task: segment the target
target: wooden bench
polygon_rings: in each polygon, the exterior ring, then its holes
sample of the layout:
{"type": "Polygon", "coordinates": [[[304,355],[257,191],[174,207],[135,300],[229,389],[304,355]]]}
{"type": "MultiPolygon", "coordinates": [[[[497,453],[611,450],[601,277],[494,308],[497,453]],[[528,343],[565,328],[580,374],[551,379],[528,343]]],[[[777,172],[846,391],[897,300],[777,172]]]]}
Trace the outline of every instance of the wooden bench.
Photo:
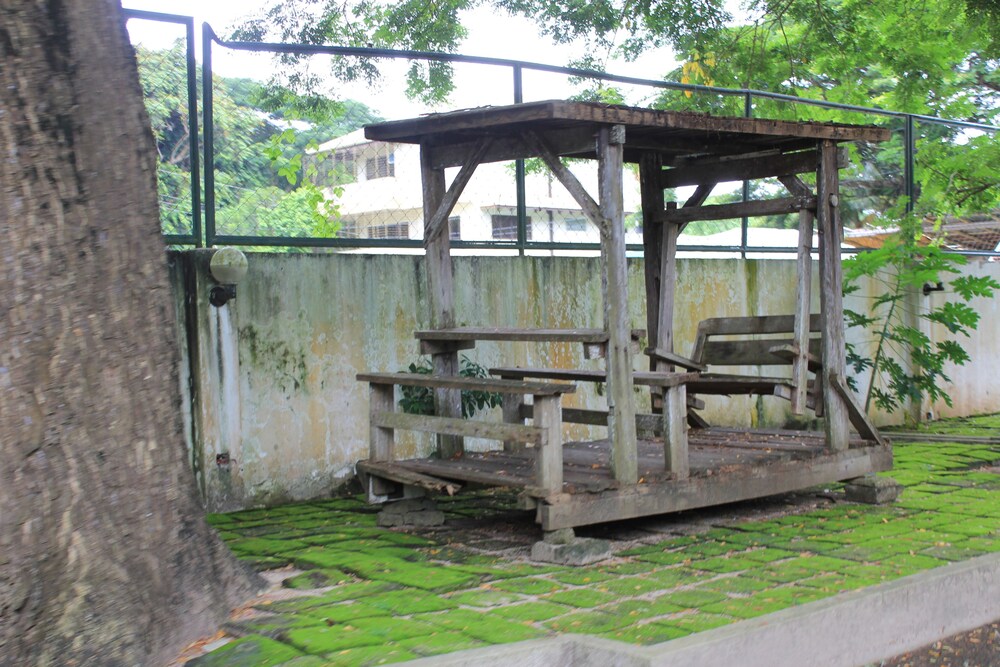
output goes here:
{"type": "MultiPolygon", "coordinates": [[[[493,328],[469,327],[416,331],[414,335],[420,342],[420,354],[439,354],[474,348],[476,341],[539,342],[557,343],[562,342],[575,342],[582,343],[584,347],[584,356],[589,359],[605,356],[608,339],[608,333],[602,329],[590,328],[555,329],[493,328]]],[[[646,336],[645,330],[631,330],[631,340],[634,352],[639,353],[639,341],[646,336]]]]}
{"type": "MultiPolygon", "coordinates": [[[[819,314],[810,315],[808,350],[801,351],[794,338],[794,317],[790,315],[718,318],[700,321],[692,354],[689,358],[668,351],[652,348],[646,350],[647,356],[660,365],[676,366],[701,373],[686,384],[691,395],[701,394],[718,395],[747,394],[776,395],[793,401],[799,386],[793,378],[719,373],[709,370],[721,366],[761,366],[792,365],[801,357],[805,360],[807,369],[815,374],[821,370],[820,343],[821,324],[819,314]]],[[[809,382],[804,376],[802,382],[806,382],[805,406],[813,408],[819,417],[822,411],[821,382],[809,382]]]]}
{"type": "MultiPolygon", "coordinates": [[[[379,465],[394,461],[394,431],[411,430],[461,437],[476,437],[536,447],[536,486],[541,496],[562,492],[562,471],[561,394],[576,392],[576,385],[568,383],[519,381],[493,378],[474,378],[402,373],[361,373],[355,379],[370,384],[370,443],[368,472],[392,479],[391,466],[379,465]],[[522,397],[528,395],[533,396],[534,412],[532,425],[475,421],[458,418],[403,413],[396,410],[395,386],[411,386],[441,389],[480,391],[522,397]]],[[[377,495],[380,489],[370,489],[370,495],[377,495]]],[[[393,479],[401,483],[414,483],[403,479],[393,479]]]]}
{"type": "MultiPolygon", "coordinates": [[[[662,433],[664,440],[664,455],[665,469],[681,480],[689,475],[686,410],[687,410],[686,384],[697,380],[699,373],[653,372],[633,371],[632,376],[633,384],[656,387],[663,391],[662,416],[636,415],[637,429],[662,433]],[[645,423],[650,418],[658,420],[657,424],[645,423]]],[[[490,373],[504,379],[516,379],[523,380],[528,378],[558,380],[578,382],[607,382],[607,375],[605,371],[543,368],[504,367],[489,369],[490,373]]],[[[563,421],[596,425],[607,425],[608,412],[594,410],[563,409],[563,421]]],[[[504,407],[505,421],[520,421],[531,412],[526,407],[505,400],[504,407]]]]}

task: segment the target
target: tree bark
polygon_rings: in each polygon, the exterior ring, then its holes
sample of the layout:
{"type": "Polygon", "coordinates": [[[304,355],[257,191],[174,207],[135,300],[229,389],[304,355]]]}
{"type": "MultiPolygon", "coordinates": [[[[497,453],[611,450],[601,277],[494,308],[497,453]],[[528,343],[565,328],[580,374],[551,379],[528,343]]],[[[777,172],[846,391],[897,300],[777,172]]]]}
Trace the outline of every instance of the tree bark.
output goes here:
{"type": "Polygon", "coordinates": [[[113,0],[5,0],[0,12],[0,454],[0,664],[79,665],[156,665],[173,658],[186,643],[213,631],[233,606],[251,594],[258,580],[238,564],[204,520],[182,438],[173,315],[157,206],[154,144],[120,10],[113,0]]]}

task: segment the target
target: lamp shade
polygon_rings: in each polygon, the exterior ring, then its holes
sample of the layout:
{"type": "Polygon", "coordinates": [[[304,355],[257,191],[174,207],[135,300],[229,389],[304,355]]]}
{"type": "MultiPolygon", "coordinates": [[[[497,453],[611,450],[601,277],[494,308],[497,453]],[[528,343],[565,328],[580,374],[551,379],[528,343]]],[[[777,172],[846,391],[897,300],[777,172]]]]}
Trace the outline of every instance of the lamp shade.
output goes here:
{"type": "Polygon", "coordinates": [[[248,261],[244,253],[234,247],[223,247],[214,253],[210,261],[210,271],[215,280],[224,285],[234,285],[239,283],[246,275],[248,268],[248,261]]]}

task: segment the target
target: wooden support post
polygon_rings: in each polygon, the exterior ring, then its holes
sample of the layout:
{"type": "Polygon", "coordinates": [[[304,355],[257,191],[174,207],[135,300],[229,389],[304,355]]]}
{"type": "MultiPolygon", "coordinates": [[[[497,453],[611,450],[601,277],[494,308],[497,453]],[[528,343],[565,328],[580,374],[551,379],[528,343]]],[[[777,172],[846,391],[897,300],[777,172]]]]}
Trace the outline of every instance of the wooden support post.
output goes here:
{"type": "MultiPolygon", "coordinates": [[[[662,171],[662,158],[661,154],[647,153],[640,160],[640,185],[643,222],[643,246],[646,302],[647,336],[651,347],[655,347],[655,343],[658,339],[660,292],[661,236],[664,226],[656,220],[664,208],[664,200],[663,189],[659,184],[662,171]]],[[[651,359],[650,371],[656,369],[651,359]]]]}
{"type": "MultiPolygon", "coordinates": [[[[661,287],[661,248],[664,225],[657,220],[664,208],[664,200],[663,189],[659,184],[662,171],[662,155],[655,153],[648,153],[643,155],[640,162],[640,185],[643,222],[643,247],[647,334],[650,347],[654,347],[658,338],[659,311],[661,287]]],[[[651,404],[654,412],[662,407],[662,391],[659,387],[650,386],[651,404]]],[[[649,367],[652,372],[665,366],[654,358],[649,358],[649,367]]]]}
{"type": "Polygon", "coordinates": [[[832,141],[823,139],[820,143],[821,156],[817,176],[817,214],[820,239],[821,281],[822,358],[823,366],[822,376],[825,429],[828,447],[835,451],[847,450],[849,443],[849,413],[843,397],[837,390],[831,378],[846,377],[846,355],[843,307],[841,252],[842,229],[839,211],[839,179],[836,144],[832,141]]]}
{"type": "MultiPolygon", "coordinates": [[[[522,408],[524,405],[523,394],[506,393],[502,395],[502,419],[504,423],[517,424],[523,424],[522,408]]],[[[504,441],[503,446],[504,452],[515,453],[521,453],[525,448],[524,443],[513,441],[504,441]]]]}
{"type": "Polygon", "coordinates": [[[795,319],[793,335],[797,349],[797,354],[792,364],[792,379],[795,386],[791,401],[793,414],[801,415],[805,412],[809,377],[808,360],[810,333],[811,287],[812,261],[811,250],[814,222],[814,213],[803,209],[799,214],[795,319]]]}
{"type": "Polygon", "coordinates": [[[563,468],[561,422],[561,395],[533,396],[533,417],[534,425],[545,430],[546,436],[538,449],[536,459],[536,484],[540,495],[548,496],[562,493],[563,483],[563,468]]]}
{"type": "MultiPolygon", "coordinates": [[[[797,354],[792,360],[792,379],[794,387],[790,398],[793,414],[804,414],[807,405],[811,298],[811,286],[812,264],[811,249],[815,215],[812,210],[804,209],[799,212],[797,256],[797,274],[795,316],[793,338],[797,354]]],[[[779,176],[779,180],[792,195],[801,197],[812,196],[812,189],[799,178],[793,175],[779,176]]],[[[817,159],[816,168],[818,169],[818,152],[812,153],[817,159]]],[[[817,411],[822,414],[822,408],[817,411]]]]}
{"type": "Polygon", "coordinates": [[[631,338],[628,317],[628,292],[622,185],[624,126],[603,127],[598,131],[597,150],[599,169],[600,209],[604,224],[601,230],[603,274],[607,276],[607,286],[604,296],[604,302],[608,334],[607,368],[609,419],[609,437],[612,449],[611,463],[615,478],[621,485],[634,485],[638,479],[638,465],[634,397],[631,378],[632,372],[631,338]]]}
{"type": "MultiPolygon", "coordinates": [[[[450,253],[450,241],[448,233],[437,233],[424,237],[428,290],[431,306],[431,328],[448,328],[454,326],[453,268],[450,253]]],[[[423,187],[423,207],[425,230],[429,227],[443,201],[445,192],[445,181],[444,170],[431,167],[431,148],[426,145],[421,145],[421,168],[423,187]]],[[[435,413],[441,416],[461,418],[461,391],[453,389],[435,389],[435,413]]],[[[459,375],[458,354],[454,350],[433,355],[434,373],[438,375],[459,375]]],[[[438,450],[441,458],[452,458],[463,454],[462,437],[438,435],[438,450]]]]}
{"type": "MultiPolygon", "coordinates": [[[[370,384],[370,425],[369,448],[369,461],[392,462],[394,458],[394,429],[376,426],[376,415],[385,412],[391,412],[395,410],[394,393],[394,385],[374,384],[370,384]]],[[[385,495],[393,490],[393,484],[377,477],[372,477],[367,491],[374,496],[385,495]]]]}
{"type": "Polygon", "coordinates": [[[689,461],[687,431],[687,410],[686,387],[682,382],[675,386],[666,388],[664,398],[663,413],[663,426],[665,469],[674,474],[677,479],[683,479],[689,477],[689,461]]]}

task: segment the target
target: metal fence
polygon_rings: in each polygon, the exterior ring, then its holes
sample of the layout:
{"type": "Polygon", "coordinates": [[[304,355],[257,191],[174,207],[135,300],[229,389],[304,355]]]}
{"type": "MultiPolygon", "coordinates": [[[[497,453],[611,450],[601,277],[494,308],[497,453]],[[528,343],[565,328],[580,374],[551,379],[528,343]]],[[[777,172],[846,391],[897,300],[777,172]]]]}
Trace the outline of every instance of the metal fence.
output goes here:
{"type": "MultiPolygon", "coordinates": [[[[920,156],[940,154],[973,160],[978,135],[996,137],[1000,127],[807,99],[766,91],[729,89],[645,79],[515,60],[384,49],[224,41],[205,23],[202,30],[201,105],[204,121],[199,134],[193,20],[185,17],[126,10],[128,19],[161,21],[183,25],[190,155],[190,209],[185,217],[174,215],[165,233],[169,243],[181,245],[233,245],[281,248],[419,252],[423,232],[419,160],[416,146],[369,142],[349,124],[329,128],[269,118],[234,99],[234,90],[247,84],[213,74],[215,56],[238,54],[260,74],[289,81],[310,78],[318,97],[363,103],[359,119],[378,117],[389,120],[440,110],[439,106],[399,100],[398,92],[413,84],[406,71],[447,64],[458,87],[472,84],[477,92],[472,105],[520,103],[553,98],[553,89],[583,98],[599,97],[630,105],[766,118],[872,124],[891,128],[893,139],[886,144],[851,146],[851,161],[842,175],[848,225],[860,227],[885,211],[913,212],[922,188],[939,192],[950,187],[947,175],[925,171],[920,156]],[[328,73],[333,70],[378,73],[378,82],[352,88],[328,73]],[[199,178],[199,137],[204,169],[204,226],[199,178]],[[296,135],[310,135],[308,145],[296,135]]],[[[449,220],[453,249],[503,253],[596,252],[599,235],[558,181],[534,159],[480,166],[449,220]]],[[[691,223],[681,237],[680,250],[748,254],[794,252],[795,220],[790,216],[691,223]]],[[[634,173],[626,171],[627,240],[634,250],[641,247],[638,183],[634,173]]],[[[776,180],[737,184],[719,195],[733,200],[765,197],[779,187],[776,180]]],[[[596,183],[596,168],[583,160],[568,164],[584,184],[596,183]]],[[[997,255],[995,248],[967,254],[997,255]]]]}

